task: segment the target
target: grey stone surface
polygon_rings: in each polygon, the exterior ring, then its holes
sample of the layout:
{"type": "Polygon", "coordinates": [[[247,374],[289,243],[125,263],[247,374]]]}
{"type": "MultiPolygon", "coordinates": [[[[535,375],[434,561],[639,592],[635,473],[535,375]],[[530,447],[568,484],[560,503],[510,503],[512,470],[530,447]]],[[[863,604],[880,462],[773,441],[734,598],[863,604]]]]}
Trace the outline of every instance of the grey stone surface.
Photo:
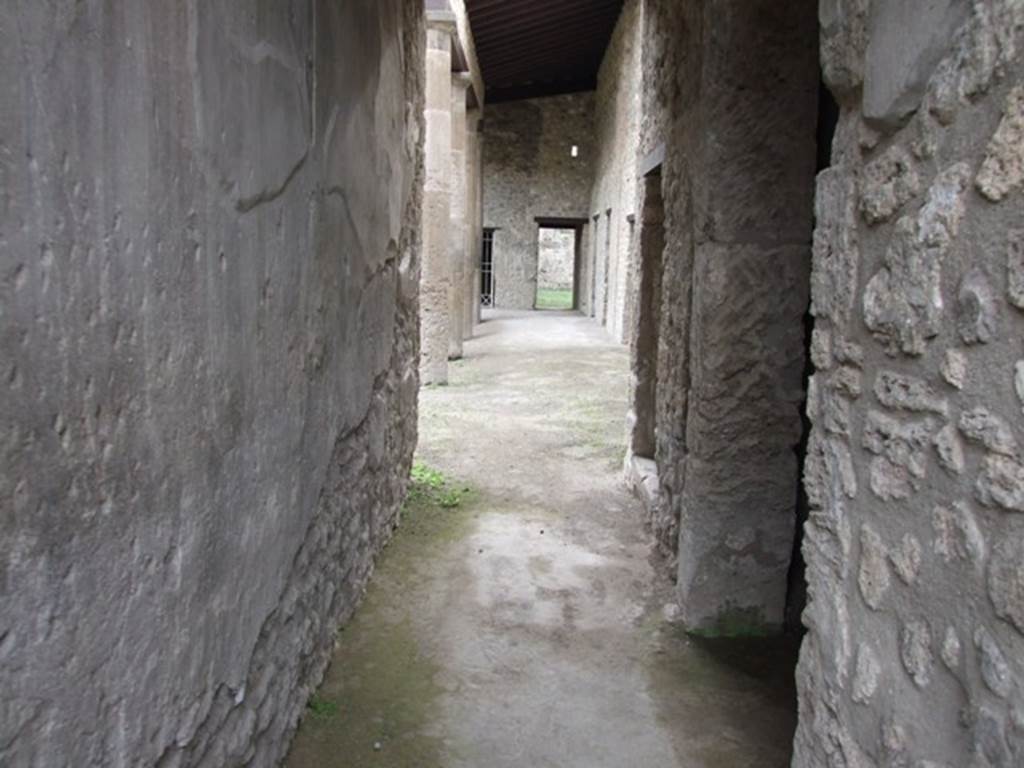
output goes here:
{"type": "MultiPolygon", "coordinates": [[[[970,4],[961,0],[921,0],[917,2],[871,2],[867,25],[867,45],[864,72],[863,114],[866,120],[888,129],[897,127],[920,106],[929,77],[947,52],[949,40],[969,14],[970,4]]],[[[856,51],[843,51],[848,57],[856,51]]]]}
{"type": "Polygon", "coordinates": [[[587,219],[595,150],[594,122],[594,98],[592,93],[581,93],[488,105],[481,136],[483,143],[483,226],[496,228],[493,247],[496,307],[530,310],[534,306],[538,265],[538,227],[535,217],[587,219]],[[573,144],[578,147],[577,157],[570,155],[573,144]]]}
{"type": "MultiPolygon", "coordinates": [[[[657,460],[664,504],[679,520],[678,578],[682,618],[690,630],[711,633],[764,632],[782,626],[799,478],[794,448],[800,440],[805,344],[803,325],[810,281],[814,111],[816,100],[816,29],[813,4],[772,5],[719,2],[710,4],[652,4],[664,34],[680,36],[669,65],[674,79],[667,120],[641,121],[665,125],[666,165],[663,175],[665,223],[658,366],[657,460]]],[[[656,77],[667,65],[642,62],[643,77],[656,77]]],[[[657,105],[663,101],[656,93],[643,101],[657,105]]],[[[652,44],[645,49],[654,56],[661,48],[652,44]]]]}
{"type": "Polygon", "coordinates": [[[624,343],[629,340],[628,318],[635,298],[637,255],[635,216],[637,212],[637,160],[642,137],[640,129],[641,109],[641,1],[626,0],[603,58],[594,95],[595,111],[593,130],[595,137],[594,179],[589,204],[591,214],[602,214],[601,248],[595,263],[590,265],[596,287],[594,313],[614,340],[624,343]]]}
{"type": "Polygon", "coordinates": [[[378,550],[395,524],[415,440],[418,253],[423,34],[421,3],[399,0],[355,4],[258,0],[191,3],[60,3],[48,1],[8,6],[0,30],[0,351],[4,388],[0,406],[0,658],[0,762],[6,766],[269,766],[277,763],[326,663],[336,629],[354,608],[378,550]]]}
{"type": "MultiPolygon", "coordinates": [[[[813,3],[780,9],[770,4],[648,2],[626,2],[602,64],[597,93],[598,161],[592,212],[598,215],[597,246],[591,255],[595,317],[630,340],[633,360],[631,451],[626,461],[640,496],[645,495],[636,457],[648,456],[652,442],[660,500],[647,511],[654,531],[669,556],[678,553],[680,616],[689,630],[711,634],[772,631],[781,627],[795,524],[798,472],[794,449],[800,440],[805,346],[803,322],[810,278],[816,31],[813,3]],[[663,159],[659,178],[653,182],[635,178],[636,168],[656,150],[663,159]],[[657,197],[658,215],[650,216],[646,206],[657,197]],[[647,263],[647,248],[658,248],[658,258],[647,263]],[[619,219],[636,213],[628,230],[619,219]]],[[[814,279],[845,286],[851,269],[844,254],[814,279]]],[[[848,404],[835,399],[823,404],[838,431],[849,430],[848,404]]],[[[855,192],[838,189],[833,205],[854,211],[855,192]]],[[[860,394],[857,372],[844,370],[836,375],[860,394]]],[[[846,310],[836,301],[835,312],[852,312],[853,294],[850,288],[846,310]]],[[[845,344],[839,353],[857,359],[855,345],[845,344]]]]}
{"type": "Polygon", "coordinates": [[[828,277],[841,257],[850,280],[819,279],[812,283],[815,335],[829,342],[816,345],[815,401],[805,486],[812,508],[803,545],[810,601],[803,618],[808,628],[798,665],[799,719],[793,766],[985,766],[1022,764],[1024,746],[1019,721],[1024,652],[1024,519],[1024,467],[1021,463],[1022,413],[1014,385],[1024,322],[1018,303],[1021,211],[1014,118],[1024,62],[1021,56],[1024,6],[1012,0],[951,4],[874,0],[866,40],[831,30],[854,30],[862,22],[863,4],[830,1],[829,44],[822,47],[823,66],[842,109],[830,167],[819,176],[814,272],[828,277]],[[823,405],[849,389],[830,373],[845,365],[836,350],[856,344],[866,393],[851,404],[848,435],[838,430],[823,405]],[[860,217],[836,203],[838,191],[858,186],[860,217]],[[872,666],[859,656],[870,647],[880,683],[871,693],[872,666]],[[851,75],[859,70],[866,73],[862,100],[851,75]],[[853,293],[854,313],[837,312],[853,293]],[[885,134],[861,130],[865,120],[885,134]]]}
{"type": "Polygon", "coordinates": [[[423,229],[422,235],[423,259],[419,289],[420,301],[420,376],[425,384],[445,384],[448,376],[448,359],[453,339],[452,311],[454,302],[452,251],[453,128],[452,123],[452,33],[455,25],[450,21],[431,21],[427,34],[425,57],[424,156],[423,229]]]}

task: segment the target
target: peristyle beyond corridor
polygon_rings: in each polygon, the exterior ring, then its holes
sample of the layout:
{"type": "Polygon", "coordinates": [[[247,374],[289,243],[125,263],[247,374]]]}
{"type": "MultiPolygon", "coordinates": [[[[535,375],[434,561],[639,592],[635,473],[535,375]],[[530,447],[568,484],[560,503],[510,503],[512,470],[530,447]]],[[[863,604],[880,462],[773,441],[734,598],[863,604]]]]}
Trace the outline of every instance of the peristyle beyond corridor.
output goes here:
{"type": "Polygon", "coordinates": [[[696,641],[665,619],[673,588],[642,524],[642,512],[622,482],[628,355],[589,320],[576,313],[496,311],[487,317],[445,386],[421,392],[418,461],[442,474],[461,499],[458,506],[429,510],[412,506],[377,567],[364,602],[342,634],[313,711],[303,720],[287,763],[292,768],[335,765],[444,768],[621,768],[628,766],[735,768],[788,766],[795,715],[795,642],[786,639],[696,641]]]}

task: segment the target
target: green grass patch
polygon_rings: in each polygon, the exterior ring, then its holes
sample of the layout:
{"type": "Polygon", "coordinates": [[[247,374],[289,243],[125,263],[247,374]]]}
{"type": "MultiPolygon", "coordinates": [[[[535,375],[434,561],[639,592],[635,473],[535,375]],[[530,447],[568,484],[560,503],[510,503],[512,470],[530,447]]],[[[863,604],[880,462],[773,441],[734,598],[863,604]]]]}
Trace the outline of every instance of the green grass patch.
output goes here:
{"type": "Polygon", "coordinates": [[[573,301],[573,293],[571,289],[561,290],[542,288],[538,288],[535,305],[536,309],[561,310],[565,310],[572,309],[573,301]]]}
{"type": "Polygon", "coordinates": [[[323,698],[317,694],[314,694],[307,703],[307,707],[313,716],[319,718],[328,718],[334,715],[338,712],[338,704],[334,701],[323,698]]]}
{"type": "Polygon", "coordinates": [[[403,510],[407,512],[414,507],[428,507],[432,505],[447,510],[458,508],[469,491],[469,487],[462,487],[445,477],[441,472],[426,465],[421,462],[415,462],[411,470],[409,491],[403,510]]]}

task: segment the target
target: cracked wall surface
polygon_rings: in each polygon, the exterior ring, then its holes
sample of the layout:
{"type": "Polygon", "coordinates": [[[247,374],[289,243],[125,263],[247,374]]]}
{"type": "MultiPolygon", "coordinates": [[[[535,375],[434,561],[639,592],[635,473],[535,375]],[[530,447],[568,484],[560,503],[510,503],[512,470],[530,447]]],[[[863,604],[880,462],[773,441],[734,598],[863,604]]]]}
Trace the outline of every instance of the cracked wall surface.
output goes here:
{"type": "Polygon", "coordinates": [[[328,658],[337,627],[354,609],[377,552],[396,522],[415,440],[423,48],[422,3],[407,0],[346,4],[314,0],[219,0],[170,4],[38,2],[9,10],[0,34],[0,271],[0,363],[3,373],[0,509],[0,763],[12,766],[102,765],[219,766],[277,764],[328,658]]]}
{"type": "MultiPolygon", "coordinates": [[[[489,104],[481,132],[483,163],[483,227],[494,227],[493,254],[496,307],[515,309],[533,309],[535,301],[538,264],[538,217],[587,219],[595,149],[593,125],[594,115],[593,93],[588,92],[525,100],[489,104]],[[573,144],[579,149],[576,158],[570,153],[573,144]]],[[[589,227],[584,227],[583,254],[590,246],[589,227]]],[[[585,309],[589,305],[589,290],[582,290],[580,299],[585,309]]]]}
{"type": "Polygon", "coordinates": [[[842,107],[830,167],[818,175],[812,287],[814,374],[807,409],[813,425],[804,480],[811,507],[804,544],[810,602],[803,616],[808,629],[798,670],[799,722],[793,766],[910,766],[914,768],[1013,766],[1024,764],[1024,586],[1024,373],[1021,232],[1024,227],[1024,105],[1023,4],[1015,0],[906,4],[893,0],[836,0],[821,4],[821,58],[827,84],[842,107]]]}

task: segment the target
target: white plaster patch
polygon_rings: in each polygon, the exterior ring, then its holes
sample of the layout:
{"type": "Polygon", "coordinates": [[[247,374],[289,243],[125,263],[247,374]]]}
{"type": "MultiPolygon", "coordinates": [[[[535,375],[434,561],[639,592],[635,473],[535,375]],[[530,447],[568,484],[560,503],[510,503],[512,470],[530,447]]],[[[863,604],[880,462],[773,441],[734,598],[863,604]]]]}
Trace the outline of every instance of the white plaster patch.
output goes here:
{"type": "Polygon", "coordinates": [[[935,435],[933,441],[939,460],[940,466],[951,474],[956,475],[962,473],[964,468],[964,459],[962,442],[956,429],[952,424],[948,424],[935,435]]]}
{"type": "Polygon", "coordinates": [[[880,536],[868,525],[864,525],[861,530],[861,551],[858,575],[858,584],[865,603],[874,610],[880,609],[883,600],[890,587],[890,577],[885,548],[880,536]]]}
{"type": "Polygon", "coordinates": [[[960,664],[961,644],[956,631],[952,626],[948,626],[946,630],[941,650],[941,657],[944,663],[950,671],[955,671],[959,669],[960,664]]]}
{"type": "Polygon", "coordinates": [[[931,674],[934,662],[931,646],[931,632],[926,622],[922,620],[912,620],[905,623],[900,633],[900,649],[901,657],[905,669],[919,688],[927,687],[931,680],[931,674]]]}
{"type": "Polygon", "coordinates": [[[965,383],[967,371],[967,361],[965,355],[957,349],[948,349],[945,353],[940,370],[945,380],[952,386],[957,389],[962,389],[965,383]]]}
{"type": "Polygon", "coordinates": [[[1024,360],[1020,360],[1015,363],[1014,368],[1014,388],[1023,410],[1024,410],[1024,360]]]}
{"type": "Polygon", "coordinates": [[[962,502],[955,502],[949,507],[938,506],[934,509],[932,522],[935,535],[933,551],[949,564],[959,561],[967,562],[973,565],[980,571],[984,558],[986,546],[984,538],[973,513],[968,505],[962,502]]]}
{"type": "Polygon", "coordinates": [[[1013,681],[1011,672],[1002,652],[989,631],[984,627],[978,627],[974,636],[975,644],[979,652],[982,677],[987,687],[999,697],[1006,698],[1010,693],[1013,681]]]}
{"type": "Polygon", "coordinates": [[[851,697],[856,703],[867,704],[874,695],[877,689],[881,670],[873,652],[867,645],[859,647],[855,668],[851,697]]]}

